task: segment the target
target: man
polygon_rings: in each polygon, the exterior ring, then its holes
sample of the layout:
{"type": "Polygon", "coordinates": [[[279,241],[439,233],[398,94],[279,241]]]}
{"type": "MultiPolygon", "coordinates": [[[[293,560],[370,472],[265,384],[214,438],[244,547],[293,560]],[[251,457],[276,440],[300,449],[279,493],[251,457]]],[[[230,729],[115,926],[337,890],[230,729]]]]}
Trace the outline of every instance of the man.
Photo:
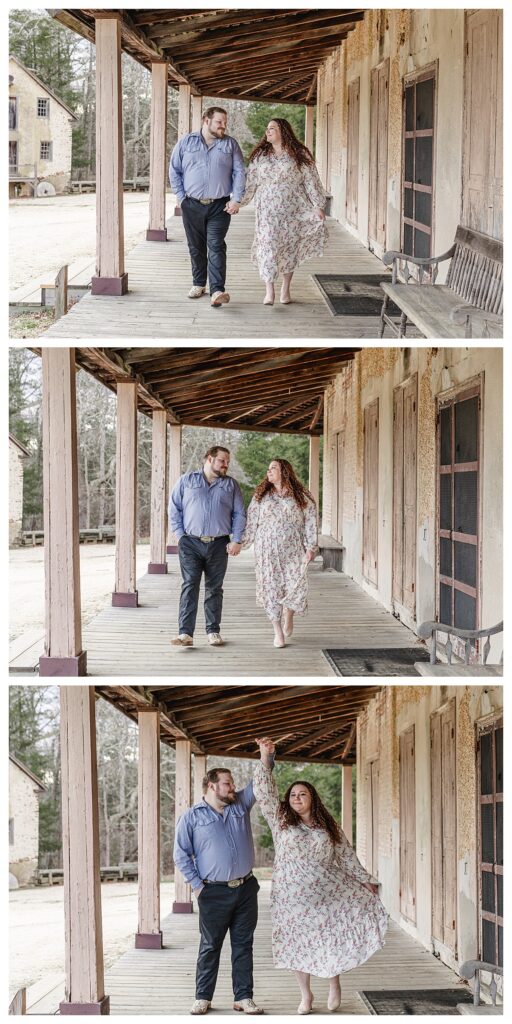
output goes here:
{"type": "Polygon", "coordinates": [[[190,885],[198,902],[199,914],[200,943],[196,974],[196,997],[191,1009],[192,1014],[206,1014],[210,1008],[216,984],[223,941],[229,928],[232,956],[233,1009],[249,1014],[260,1014],[264,1012],[253,1002],[253,937],[258,915],[257,896],[259,885],[252,873],[254,851],[250,820],[250,811],[255,802],[252,781],[242,790],[236,791],[231,772],[223,767],[209,770],[203,780],[203,799],[183,813],[177,824],[174,852],[175,864],[190,885]]]}
{"type": "Polygon", "coordinates": [[[208,644],[220,647],[224,642],[220,634],[223,597],[223,583],[229,555],[239,555],[246,517],[242,495],[238,483],[227,475],[230,461],[230,450],[216,444],[207,451],[202,470],[185,474],[180,477],[171,494],[169,505],[169,523],[177,538],[180,567],[183,580],[179,608],[179,635],[171,641],[173,646],[192,647],[197,614],[200,584],[203,573],[205,578],[204,611],[208,644]]]}
{"type": "Polygon", "coordinates": [[[226,248],[225,237],[230,224],[230,216],[238,213],[245,186],[245,173],[242,153],[235,139],[226,134],[227,114],[223,108],[211,107],[204,112],[201,131],[189,133],[180,138],[172,152],[169,170],[170,184],[180,206],[192,264],[193,285],[188,294],[190,298],[200,298],[206,291],[207,273],[212,306],[217,307],[229,302],[231,296],[225,291],[226,268],[226,248]]]}

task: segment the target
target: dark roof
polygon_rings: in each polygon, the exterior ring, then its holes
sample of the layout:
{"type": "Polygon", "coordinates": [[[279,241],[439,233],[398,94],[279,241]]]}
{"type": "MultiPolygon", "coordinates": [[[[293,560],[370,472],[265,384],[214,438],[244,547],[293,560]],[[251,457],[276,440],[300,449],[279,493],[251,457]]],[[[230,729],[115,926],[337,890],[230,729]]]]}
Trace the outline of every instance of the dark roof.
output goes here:
{"type": "MultiPolygon", "coordinates": [[[[215,97],[312,104],[316,102],[316,79],[318,68],[364,16],[365,9],[163,9],[145,9],[120,10],[123,49],[146,67],[156,60],[168,60],[170,84],[189,83],[194,94],[215,97]]],[[[92,41],[95,37],[95,16],[106,11],[87,9],[59,9],[48,12],[63,24],[92,41]]]]}
{"type": "Polygon", "coordinates": [[[381,686],[338,685],[327,683],[307,685],[246,685],[118,686],[95,686],[96,692],[136,722],[139,709],[157,708],[161,714],[161,740],[173,746],[177,739],[189,739],[193,753],[230,757],[255,758],[259,755],[253,739],[263,731],[277,742],[277,760],[297,762],[350,765],[356,761],[356,719],[379,690],[381,686]]]}

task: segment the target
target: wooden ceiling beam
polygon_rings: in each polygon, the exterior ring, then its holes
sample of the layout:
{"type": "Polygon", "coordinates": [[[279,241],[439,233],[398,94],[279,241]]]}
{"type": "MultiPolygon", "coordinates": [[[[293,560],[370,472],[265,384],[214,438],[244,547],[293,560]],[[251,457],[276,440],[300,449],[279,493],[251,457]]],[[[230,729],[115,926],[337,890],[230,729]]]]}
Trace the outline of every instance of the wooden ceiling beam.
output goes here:
{"type": "Polygon", "coordinates": [[[239,48],[251,42],[262,43],[269,39],[275,39],[277,33],[280,43],[315,38],[324,39],[326,35],[347,32],[347,26],[352,27],[359,19],[351,15],[345,20],[338,19],[332,11],[319,11],[317,16],[313,15],[297,14],[290,18],[283,18],[278,25],[274,23],[264,28],[260,22],[253,23],[248,27],[238,29],[233,26],[231,32],[221,29],[197,34],[196,39],[183,39],[181,44],[178,37],[172,35],[172,31],[163,31],[157,34],[152,31],[148,33],[149,38],[157,39],[159,46],[172,51],[173,56],[179,58],[183,53],[190,54],[201,52],[217,52],[232,48],[239,48]]]}

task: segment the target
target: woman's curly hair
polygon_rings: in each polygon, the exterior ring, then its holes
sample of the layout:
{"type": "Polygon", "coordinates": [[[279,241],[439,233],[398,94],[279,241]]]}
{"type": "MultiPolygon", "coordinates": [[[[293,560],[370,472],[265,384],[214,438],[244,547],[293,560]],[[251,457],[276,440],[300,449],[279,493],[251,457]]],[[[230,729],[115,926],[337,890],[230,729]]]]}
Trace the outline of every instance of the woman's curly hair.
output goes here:
{"type": "MultiPolygon", "coordinates": [[[[314,163],[314,158],[309,150],[296,136],[290,123],[285,118],[271,118],[271,121],[278,125],[281,133],[281,143],[282,147],[295,161],[298,167],[305,165],[310,165],[314,163]]],[[[273,149],[272,144],[267,141],[266,134],[264,134],[263,138],[258,142],[252,151],[249,156],[249,162],[272,153],[273,149]]]]}
{"type": "MultiPolygon", "coordinates": [[[[302,509],[306,508],[308,500],[315,501],[311,493],[302,483],[298,478],[292,466],[287,460],[280,458],[274,458],[270,461],[279,463],[281,470],[281,484],[284,491],[292,495],[298,506],[302,509]]],[[[254,498],[259,503],[267,493],[271,493],[275,491],[274,485],[265,477],[257,487],[254,493],[254,498]]]]}
{"type": "Polygon", "coordinates": [[[308,789],[312,799],[311,810],[311,824],[316,827],[325,830],[328,834],[333,844],[341,844],[341,831],[339,825],[322,802],[317,791],[313,785],[303,780],[296,780],[287,790],[279,805],[278,816],[280,827],[284,829],[302,824],[301,818],[292,808],[290,804],[290,795],[293,788],[298,785],[303,786],[308,789]]]}

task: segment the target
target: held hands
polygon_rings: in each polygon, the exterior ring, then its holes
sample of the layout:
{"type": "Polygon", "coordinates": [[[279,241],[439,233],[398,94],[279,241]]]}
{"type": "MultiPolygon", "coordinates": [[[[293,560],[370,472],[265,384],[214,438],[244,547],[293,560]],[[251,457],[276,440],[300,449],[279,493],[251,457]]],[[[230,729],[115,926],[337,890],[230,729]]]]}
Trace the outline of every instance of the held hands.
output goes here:
{"type": "Polygon", "coordinates": [[[315,208],[314,209],[314,213],[316,217],[320,220],[325,220],[326,216],[324,211],[321,207],[317,207],[315,208]]]}
{"type": "Polygon", "coordinates": [[[229,555],[236,556],[240,553],[241,549],[241,544],[235,542],[231,542],[225,547],[229,555]]]}
{"type": "Polygon", "coordinates": [[[365,888],[367,888],[370,892],[374,894],[378,894],[378,885],[370,882],[364,882],[363,884],[365,888]]]}
{"type": "Polygon", "coordinates": [[[230,200],[224,208],[224,211],[231,215],[234,215],[238,213],[240,208],[240,204],[236,201],[230,200]]]}
{"type": "Polygon", "coordinates": [[[311,549],[306,551],[305,555],[306,565],[316,557],[316,551],[315,549],[311,549]]]}
{"type": "Polygon", "coordinates": [[[261,759],[263,763],[266,767],[271,767],[271,758],[275,751],[275,744],[269,737],[263,737],[265,738],[255,739],[255,743],[259,746],[261,759]]]}

